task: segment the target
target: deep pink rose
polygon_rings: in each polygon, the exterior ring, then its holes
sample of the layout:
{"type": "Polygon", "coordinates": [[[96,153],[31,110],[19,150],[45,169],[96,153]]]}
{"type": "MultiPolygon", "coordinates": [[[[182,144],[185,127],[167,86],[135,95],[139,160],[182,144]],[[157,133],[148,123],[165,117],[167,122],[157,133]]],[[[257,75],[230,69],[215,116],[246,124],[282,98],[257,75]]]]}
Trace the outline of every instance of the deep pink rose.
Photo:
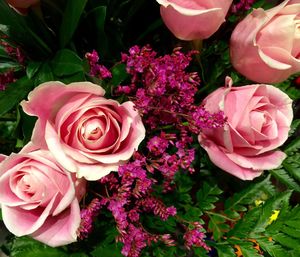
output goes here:
{"type": "Polygon", "coordinates": [[[300,24],[300,0],[287,0],[279,5],[266,11],[260,8],[255,10],[237,25],[233,32],[231,37],[230,48],[231,61],[236,70],[249,79],[261,83],[276,83],[284,81],[291,75],[300,71],[300,32],[299,28],[300,24]]]}
{"type": "Polygon", "coordinates": [[[59,82],[47,82],[34,89],[28,96],[28,101],[22,103],[24,111],[30,115],[38,116],[38,120],[33,131],[32,139],[33,143],[38,145],[42,148],[48,148],[58,162],[66,169],[71,172],[76,172],[78,177],[84,177],[88,180],[98,180],[112,171],[116,171],[119,165],[130,158],[145,136],[145,130],[138,112],[134,110],[133,103],[129,101],[121,104],[114,100],[103,98],[105,92],[100,86],[87,82],[80,82],[67,85],[59,82]]]}
{"type": "Polygon", "coordinates": [[[275,87],[270,85],[257,84],[239,87],[231,87],[232,81],[227,77],[228,87],[222,87],[210,94],[203,102],[207,110],[213,113],[222,110],[228,118],[228,122],[223,128],[211,129],[204,129],[198,138],[201,145],[207,152],[212,162],[217,166],[231,174],[239,178],[246,180],[250,180],[260,175],[262,171],[277,168],[281,163],[285,157],[284,153],[278,150],[274,150],[285,142],[288,137],[288,132],[293,118],[292,101],[287,95],[275,87]]]}
{"type": "Polygon", "coordinates": [[[161,6],[160,10],[162,18],[165,24],[174,35],[178,38],[184,40],[188,40],[205,39],[209,37],[218,30],[218,29],[225,20],[225,17],[232,2],[232,0],[156,0],[161,6]]]}
{"type": "Polygon", "coordinates": [[[36,4],[40,1],[38,0],[6,0],[7,3],[16,8],[20,8],[24,9],[36,4]]]}
{"type": "Polygon", "coordinates": [[[2,210],[3,221],[9,231],[17,236],[22,236],[27,235],[46,244],[54,247],[71,243],[77,240],[76,232],[80,224],[80,211],[78,202],[85,192],[85,184],[84,180],[76,180],[74,175],[63,169],[56,163],[49,151],[37,150],[32,145],[28,145],[18,154],[12,154],[3,161],[0,166],[0,202],[2,210]]]}

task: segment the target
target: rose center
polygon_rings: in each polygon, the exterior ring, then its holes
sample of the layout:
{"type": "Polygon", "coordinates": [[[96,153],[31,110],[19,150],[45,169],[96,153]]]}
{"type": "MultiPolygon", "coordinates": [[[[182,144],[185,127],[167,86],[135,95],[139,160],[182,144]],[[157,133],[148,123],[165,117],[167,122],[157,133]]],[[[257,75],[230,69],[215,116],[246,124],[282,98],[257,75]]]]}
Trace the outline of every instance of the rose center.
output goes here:
{"type": "Polygon", "coordinates": [[[36,177],[32,176],[26,172],[20,171],[18,175],[14,177],[12,183],[14,186],[15,190],[15,194],[20,198],[24,200],[29,199],[30,199],[35,195],[37,190],[36,187],[36,186],[38,183],[35,178],[36,177]]]}
{"type": "Polygon", "coordinates": [[[86,140],[92,141],[97,140],[100,138],[101,138],[105,131],[105,122],[100,118],[92,118],[84,122],[83,126],[81,128],[81,136],[86,140]]]}

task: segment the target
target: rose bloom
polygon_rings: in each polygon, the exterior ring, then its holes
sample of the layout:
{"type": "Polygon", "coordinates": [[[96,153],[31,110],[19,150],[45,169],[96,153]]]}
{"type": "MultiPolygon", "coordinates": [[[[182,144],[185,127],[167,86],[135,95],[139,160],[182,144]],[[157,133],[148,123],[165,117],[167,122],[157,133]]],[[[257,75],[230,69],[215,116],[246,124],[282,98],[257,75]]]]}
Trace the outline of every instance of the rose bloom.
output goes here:
{"type": "Polygon", "coordinates": [[[98,180],[112,171],[116,171],[119,165],[128,160],[133,154],[145,136],[145,129],[138,112],[134,110],[133,103],[129,101],[121,104],[114,100],[103,98],[105,92],[100,86],[87,82],[82,82],[72,83],[68,85],[58,82],[47,82],[34,89],[28,96],[28,101],[22,103],[22,107],[27,114],[37,116],[38,120],[33,131],[32,142],[42,148],[48,148],[58,162],[66,169],[71,172],[76,172],[78,177],[84,177],[88,180],[98,180]]]}
{"type": "Polygon", "coordinates": [[[236,70],[249,79],[261,83],[275,83],[282,82],[294,73],[300,72],[300,32],[299,28],[300,22],[300,0],[286,0],[281,4],[273,8],[266,11],[260,8],[255,10],[237,25],[232,34],[230,44],[230,49],[231,61],[236,70]]]}
{"type": "Polygon", "coordinates": [[[160,10],[162,18],[165,24],[172,33],[178,38],[184,40],[188,40],[205,39],[209,37],[217,31],[221,25],[225,21],[225,17],[232,2],[232,0],[160,0],[156,0],[161,6],[160,10]]]}
{"type": "Polygon", "coordinates": [[[260,175],[262,171],[277,168],[286,156],[283,152],[274,150],[285,142],[288,137],[288,132],[293,118],[292,101],[287,95],[275,87],[270,85],[258,84],[239,87],[231,87],[232,81],[227,78],[228,87],[223,87],[218,89],[209,95],[203,102],[206,109],[212,113],[222,110],[229,121],[223,128],[209,129],[204,129],[200,134],[198,139],[203,148],[206,150],[212,162],[217,166],[231,174],[243,180],[250,180],[260,175]]]}
{"type": "Polygon", "coordinates": [[[48,245],[53,247],[68,244],[76,241],[77,237],[76,233],[81,221],[80,215],[79,202],[85,192],[85,184],[84,180],[76,180],[75,176],[61,168],[55,161],[50,152],[42,150],[35,150],[36,148],[30,144],[25,147],[19,154],[12,154],[3,161],[0,166],[0,202],[2,210],[3,221],[9,231],[17,236],[23,236],[27,235],[48,245]]]}

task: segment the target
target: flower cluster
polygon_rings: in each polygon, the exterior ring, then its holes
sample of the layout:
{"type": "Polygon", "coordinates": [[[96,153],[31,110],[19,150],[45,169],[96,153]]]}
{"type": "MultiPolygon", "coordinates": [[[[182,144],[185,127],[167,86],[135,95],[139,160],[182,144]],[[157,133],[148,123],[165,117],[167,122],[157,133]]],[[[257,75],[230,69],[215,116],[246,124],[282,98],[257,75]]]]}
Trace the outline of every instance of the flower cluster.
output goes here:
{"type": "MultiPolygon", "coordinates": [[[[7,0],[0,4],[0,95],[0,132],[13,137],[8,148],[20,151],[6,156],[0,154],[0,195],[1,219],[10,232],[17,236],[28,236],[52,247],[72,245],[51,250],[52,256],[79,255],[86,256],[115,255],[111,246],[115,243],[122,255],[127,257],[152,256],[232,256],[235,247],[239,256],[259,254],[274,255],[274,249],[280,253],[285,250],[295,256],[297,249],[293,249],[299,207],[287,207],[291,192],[282,192],[283,185],[271,184],[276,180],[299,192],[298,164],[290,163],[292,155],[299,157],[297,135],[290,132],[293,116],[292,99],[300,99],[300,93],[296,89],[300,79],[295,77],[300,70],[300,0],[216,0],[103,1],[73,1],[7,0]],[[278,149],[290,136],[290,142],[284,150],[278,149]],[[295,223],[284,223],[291,216],[295,216],[295,223]],[[138,21],[147,10],[147,21],[138,21]],[[263,170],[272,170],[270,176],[263,174],[263,170]],[[249,188],[246,181],[237,180],[254,180],[249,188]],[[277,87],[270,84],[284,82],[277,87]],[[78,253],[74,252],[87,243],[78,253]],[[262,8],[251,10],[255,5],[262,8]]],[[[18,244],[34,251],[35,243],[26,238],[11,240],[9,247],[2,247],[12,256],[18,255],[18,244]]],[[[41,255],[50,248],[36,244],[41,255]]]]}
{"type": "Polygon", "coordinates": [[[164,125],[173,125],[181,131],[185,131],[197,134],[203,128],[209,128],[222,127],[226,120],[222,112],[212,114],[208,112],[201,106],[195,105],[195,97],[200,81],[198,74],[194,72],[187,72],[186,70],[190,63],[193,55],[198,54],[198,51],[192,51],[186,54],[182,53],[179,48],[174,49],[172,54],[156,57],[157,53],[147,46],[141,48],[134,46],[129,51],[129,55],[125,54],[122,55],[122,60],[126,65],[127,72],[132,75],[131,81],[130,85],[120,86],[116,89],[117,93],[126,93],[135,104],[135,107],[141,114],[145,123],[151,129],[158,128],[164,125]],[[189,125],[184,125],[187,121],[189,125]]]}

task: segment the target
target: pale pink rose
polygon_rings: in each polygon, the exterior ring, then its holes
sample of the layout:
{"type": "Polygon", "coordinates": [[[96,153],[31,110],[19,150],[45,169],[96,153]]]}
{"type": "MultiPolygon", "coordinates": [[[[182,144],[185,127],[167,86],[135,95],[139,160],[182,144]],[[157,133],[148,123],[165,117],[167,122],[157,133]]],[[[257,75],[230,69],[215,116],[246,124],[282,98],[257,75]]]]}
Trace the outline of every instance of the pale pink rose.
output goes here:
{"type": "Polygon", "coordinates": [[[76,241],[77,237],[76,232],[80,224],[81,219],[80,216],[79,201],[85,192],[85,180],[76,180],[74,175],[60,167],[51,155],[49,151],[41,150],[36,150],[35,146],[29,144],[18,154],[12,154],[3,161],[0,166],[0,199],[3,221],[9,231],[17,236],[23,236],[27,235],[52,247],[64,245],[76,241]]]}
{"type": "Polygon", "coordinates": [[[26,114],[37,116],[38,120],[33,131],[32,139],[33,143],[38,145],[43,148],[48,148],[58,162],[66,169],[71,172],[76,172],[78,177],[84,177],[88,180],[98,180],[112,171],[117,171],[119,165],[129,159],[137,149],[140,143],[145,138],[145,129],[138,113],[134,108],[133,103],[129,101],[121,104],[114,100],[103,98],[105,92],[100,86],[87,82],[80,82],[67,85],[59,82],[47,82],[34,89],[28,96],[29,101],[21,103],[26,114]]]}
{"type": "Polygon", "coordinates": [[[231,87],[232,81],[227,77],[228,86],[220,88],[209,95],[203,102],[206,109],[212,113],[223,110],[228,119],[228,123],[223,128],[209,129],[204,129],[198,138],[199,142],[207,152],[212,162],[217,166],[240,179],[251,180],[261,174],[263,170],[267,170],[277,168],[281,163],[285,157],[284,153],[275,149],[283,144],[288,137],[288,132],[293,118],[292,101],[287,95],[275,87],[270,85],[258,84],[239,87],[231,87]]]}
{"type": "Polygon", "coordinates": [[[174,35],[178,38],[184,40],[188,40],[205,39],[209,37],[217,31],[221,25],[225,21],[225,17],[232,2],[232,0],[156,0],[161,6],[160,10],[162,18],[165,24],[174,35]]]}
{"type": "Polygon", "coordinates": [[[279,5],[266,11],[260,8],[255,10],[237,25],[233,32],[231,37],[230,48],[231,61],[236,70],[249,79],[261,83],[276,83],[284,81],[291,75],[300,71],[300,0],[286,0],[279,5]]]}
{"type": "Polygon", "coordinates": [[[16,8],[20,8],[24,9],[36,4],[39,3],[39,0],[6,0],[7,3],[16,8]]]}

